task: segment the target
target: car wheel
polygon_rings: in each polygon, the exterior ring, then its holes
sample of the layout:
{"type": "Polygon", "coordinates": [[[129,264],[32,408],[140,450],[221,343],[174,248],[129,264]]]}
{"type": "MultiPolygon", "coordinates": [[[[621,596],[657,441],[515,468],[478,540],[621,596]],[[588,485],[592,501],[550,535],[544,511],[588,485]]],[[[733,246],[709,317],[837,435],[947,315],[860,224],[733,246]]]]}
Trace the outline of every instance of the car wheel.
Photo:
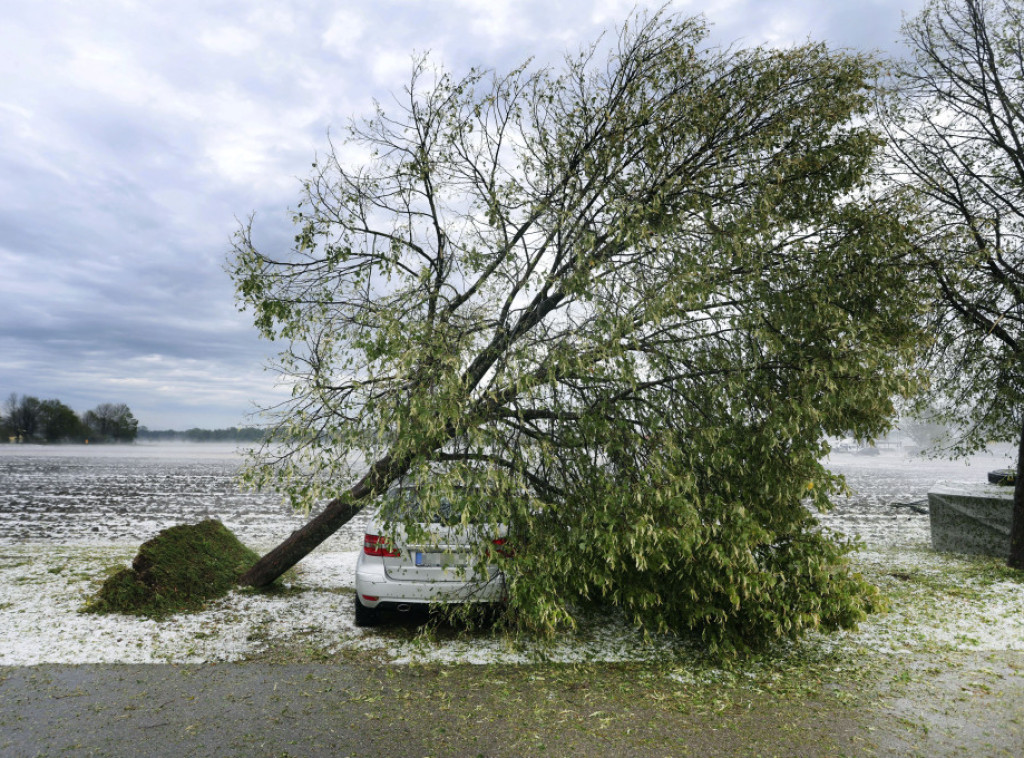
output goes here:
{"type": "Polygon", "coordinates": [[[376,626],[379,620],[379,613],[377,609],[364,606],[356,595],[354,599],[354,613],[355,625],[358,627],[369,627],[376,626]]]}

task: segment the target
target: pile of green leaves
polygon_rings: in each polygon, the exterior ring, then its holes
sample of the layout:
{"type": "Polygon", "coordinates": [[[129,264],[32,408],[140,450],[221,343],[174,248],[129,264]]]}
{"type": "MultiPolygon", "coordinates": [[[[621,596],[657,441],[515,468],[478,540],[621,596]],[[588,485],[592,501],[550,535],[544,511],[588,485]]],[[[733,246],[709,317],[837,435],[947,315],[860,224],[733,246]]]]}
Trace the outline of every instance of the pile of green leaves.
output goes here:
{"type": "Polygon", "coordinates": [[[768,476],[767,468],[783,463],[777,459],[731,460],[708,477],[687,469],[676,474],[663,469],[649,487],[598,472],[567,502],[525,522],[513,541],[515,558],[503,562],[509,579],[510,605],[518,622],[539,629],[574,623],[575,613],[589,606],[611,606],[621,609],[638,626],[653,633],[697,633],[711,653],[757,648],[781,639],[795,639],[807,630],[850,628],[879,606],[880,597],[876,589],[851,570],[845,557],[853,546],[818,529],[813,516],[802,507],[800,495],[768,476]]]}
{"type": "Polygon", "coordinates": [[[158,618],[178,612],[199,610],[210,600],[226,595],[236,584],[240,575],[258,559],[258,555],[241,543],[233,533],[217,520],[209,519],[194,525],[180,525],[163,530],[152,539],[142,544],[130,567],[118,570],[108,578],[84,608],[83,612],[132,614],[158,618]]]}

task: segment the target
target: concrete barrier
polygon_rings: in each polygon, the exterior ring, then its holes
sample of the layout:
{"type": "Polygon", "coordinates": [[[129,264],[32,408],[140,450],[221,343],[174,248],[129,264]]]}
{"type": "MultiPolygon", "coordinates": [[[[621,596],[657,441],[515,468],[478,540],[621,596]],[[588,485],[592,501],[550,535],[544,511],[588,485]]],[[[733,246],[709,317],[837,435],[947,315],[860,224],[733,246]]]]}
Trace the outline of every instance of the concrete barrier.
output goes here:
{"type": "Polygon", "coordinates": [[[1013,488],[982,483],[974,484],[940,484],[931,489],[928,494],[930,526],[933,547],[940,551],[989,555],[1005,559],[1009,557],[1010,536],[1013,507],[1013,488]]]}

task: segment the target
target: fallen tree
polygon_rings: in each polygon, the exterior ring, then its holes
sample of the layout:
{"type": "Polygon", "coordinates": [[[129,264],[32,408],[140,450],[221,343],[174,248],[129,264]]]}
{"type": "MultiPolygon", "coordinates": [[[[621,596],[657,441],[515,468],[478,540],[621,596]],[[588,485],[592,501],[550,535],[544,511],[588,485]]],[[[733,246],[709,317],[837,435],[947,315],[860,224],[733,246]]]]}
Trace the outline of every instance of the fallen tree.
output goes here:
{"type": "Polygon", "coordinates": [[[894,398],[915,388],[906,366],[920,336],[906,300],[915,294],[900,262],[907,243],[898,207],[873,195],[869,178],[881,140],[863,123],[876,66],[869,58],[810,45],[784,50],[711,48],[702,21],[660,15],[632,19],[615,39],[568,57],[561,72],[520,68],[507,74],[473,71],[459,79],[420,60],[401,104],[353,126],[344,146],[318,158],[294,216],[298,231],[291,251],[274,256],[256,248],[250,220],[237,234],[232,269],[239,299],[265,337],[284,342],[278,366],[293,388],[247,478],[254,486],[279,488],[300,508],[330,499],[324,510],[256,564],[241,582],[262,586],[293,565],[401,477],[435,499],[465,485],[490,494],[465,503],[467,521],[481,514],[508,524],[517,549],[508,565],[510,614],[521,624],[547,630],[572,621],[574,609],[589,602],[613,603],[648,630],[701,629],[712,644],[735,645],[858,620],[870,601],[871,590],[845,570],[842,541],[817,531],[805,503],[824,509],[839,482],[819,464],[825,433],[869,437],[887,428],[894,398]]]}

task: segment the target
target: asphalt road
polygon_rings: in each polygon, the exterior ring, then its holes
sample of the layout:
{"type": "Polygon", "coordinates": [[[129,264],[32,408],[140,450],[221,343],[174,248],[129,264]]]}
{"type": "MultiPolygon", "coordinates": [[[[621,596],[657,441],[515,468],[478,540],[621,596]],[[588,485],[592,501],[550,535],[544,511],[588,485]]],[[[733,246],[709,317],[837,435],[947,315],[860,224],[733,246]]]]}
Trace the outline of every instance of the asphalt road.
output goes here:
{"type": "Polygon", "coordinates": [[[0,756],[76,755],[119,756],[175,756],[385,755],[388,742],[372,725],[381,715],[379,672],[348,665],[225,664],[194,666],[160,665],[54,665],[0,668],[0,756]]]}
{"type": "Polygon", "coordinates": [[[896,656],[859,684],[816,676],[781,693],[740,685],[684,687],[656,667],[603,665],[592,667],[526,666],[389,666],[362,661],[303,664],[250,663],[206,665],[52,665],[0,668],[0,756],[14,758],[46,756],[277,756],[388,756],[392,758],[439,756],[952,756],[1020,758],[1024,753],[1024,653],[950,654],[940,657],[896,656]]]}

